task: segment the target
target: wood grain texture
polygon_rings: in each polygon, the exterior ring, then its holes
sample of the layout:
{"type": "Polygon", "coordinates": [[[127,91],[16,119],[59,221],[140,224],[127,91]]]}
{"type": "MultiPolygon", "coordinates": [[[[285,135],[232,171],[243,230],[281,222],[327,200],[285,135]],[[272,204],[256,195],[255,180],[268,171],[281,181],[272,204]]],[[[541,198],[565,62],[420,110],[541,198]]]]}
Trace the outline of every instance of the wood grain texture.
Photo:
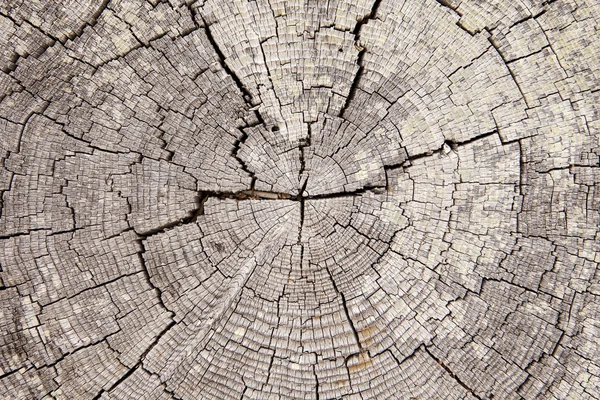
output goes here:
{"type": "Polygon", "coordinates": [[[0,399],[188,399],[600,399],[600,6],[596,0],[516,1],[486,0],[98,0],[42,1],[0,0],[0,399]]]}

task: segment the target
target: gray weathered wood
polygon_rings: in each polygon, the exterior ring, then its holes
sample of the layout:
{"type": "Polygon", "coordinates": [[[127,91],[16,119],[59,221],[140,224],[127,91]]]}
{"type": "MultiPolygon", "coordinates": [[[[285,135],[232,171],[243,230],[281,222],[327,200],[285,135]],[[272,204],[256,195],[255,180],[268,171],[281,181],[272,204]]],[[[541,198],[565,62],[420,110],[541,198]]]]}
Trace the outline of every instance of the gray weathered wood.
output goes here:
{"type": "Polygon", "coordinates": [[[600,6],[596,0],[516,1],[488,0],[108,0],[44,1],[0,0],[0,399],[600,399],[600,30],[600,6]]]}

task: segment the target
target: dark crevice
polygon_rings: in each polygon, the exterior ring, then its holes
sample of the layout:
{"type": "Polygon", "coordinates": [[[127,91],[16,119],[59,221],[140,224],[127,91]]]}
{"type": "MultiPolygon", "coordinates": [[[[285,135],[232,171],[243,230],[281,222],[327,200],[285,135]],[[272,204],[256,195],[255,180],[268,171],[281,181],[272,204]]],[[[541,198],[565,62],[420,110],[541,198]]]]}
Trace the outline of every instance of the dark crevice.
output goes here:
{"type": "Polygon", "coordinates": [[[505,62],[507,65],[527,58],[537,54],[541,53],[546,49],[551,49],[550,45],[544,45],[546,46],[542,46],[539,50],[529,53],[525,55],[510,59],[509,61],[508,58],[505,62]]]}
{"type": "Polygon", "coordinates": [[[418,347],[413,349],[413,351],[402,359],[403,360],[399,360],[397,356],[392,352],[390,348],[387,349],[376,355],[378,355],[387,352],[391,355],[399,367],[404,363],[411,359],[415,357],[418,351],[425,347],[425,346],[426,345],[422,344],[418,347]]]}
{"type": "Polygon", "coordinates": [[[381,3],[381,0],[375,0],[373,3],[372,7],[370,12],[357,22],[352,33],[356,36],[360,35],[360,32],[363,25],[367,24],[369,20],[375,19],[377,14],[377,11],[381,3]]]}
{"type": "Polygon", "coordinates": [[[307,181],[306,179],[300,191],[300,196],[297,198],[300,203],[300,218],[298,232],[298,238],[297,243],[300,247],[300,270],[302,271],[304,260],[305,247],[302,241],[302,235],[304,223],[305,215],[305,200],[302,196],[306,188],[307,181]]]}
{"type": "Polygon", "coordinates": [[[87,27],[92,28],[97,24],[98,20],[103,12],[108,8],[108,4],[110,3],[110,0],[103,0],[103,1],[99,7],[91,16],[91,22],[87,23],[79,30],[75,31],[75,35],[73,36],[69,36],[69,40],[73,40],[83,34],[83,32],[87,27]]]}
{"type": "Polygon", "coordinates": [[[354,99],[364,71],[363,59],[367,49],[360,45],[360,34],[363,26],[371,20],[375,19],[381,2],[381,0],[374,0],[370,13],[367,15],[356,24],[352,33],[355,35],[355,48],[359,51],[356,63],[358,64],[358,68],[345,101],[340,111],[338,116],[343,118],[346,110],[353,99],[354,99]]]}
{"type": "MultiPolygon", "coordinates": [[[[246,129],[257,125],[248,124],[247,126],[240,128],[241,136],[234,142],[233,149],[231,155],[237,160],[241,167],[243,171],[247,173],[250,176],[251,180],[250,190],[254,190],[256,179],[255,173],[250,170],[244,160],[240,158],[238,154],[241,148],[242,144],[244,144],[248,137],[248,133],[245,132],[245,128],[246,129]]],[[[258,113],[256,111],[256,116],[259,122],[257,123],[264,125],[264,122],[258,113]]]]}
{"type": "Polygon", "coordinates": [[[21,368],[17,369],[12,370],[0,375],[0,380],[2,380],[7,377],[12,375],[21,370],[21,368]]]}
{"type": "Polygon", "coordinates": [[[343,118],[344,114],[352,100],[355,98],[356,92],[362,76],[364,72],[363,60],[366,49],[362,48],[359,53],[357,60],[359,67],[351,86],[347,96],[346,100],[339,113],[339,117],[343,118]]]}
{"type": "MultiPolygon", "coordinates": [[[[343,292],[340,291],[338,292],[341,298],[344,311],[345,314],[351,328],[353,332],[353,335],[359,348],[362,353],[363,349],[363,348],[359,338],[358,332],[350,316],[345,297],[343,293],[343,292]]],[[[332,279],[333,282],[333,276],[331,279],[332,279]]]]}
{"type": "Polygon", "coordinates": [[[64,297],[59,298],[43,304],[38,302],[41,310],[54,304],[66,300],[70,300],[84,293],[107,286],[115,282],[125,278],[133,276],[143,271],[136,271],[131,273],[122,275],[104,282],[95,284],[94,286],[87,287],[76,293],[72,295],[64,297]]]}
{"type": "MultiPolygon", "coordinates": [[[[517,141],[519,148],[519,179],[518,188],[520,199],[522,209],[522,204],[525,198],[524,197],[525,194],[523,189],[526,184],[527,179],[526,178],[525,159],[525,155],[523,150],[523,146],[520,140],[517,141]]],[[[516,222],[517,232],[523,232],[523,228],[522,213],[517,211],[516,216],[516,222]]]]}
{"type": "Polygon", "coordinates": [[[218,45],[215,40],[212,34],[211,29],[211,25],[207,24],[203,17],[201,17],[203,23],[205,28],[206,35],[211,45],[215,51],[217,55],[218,60],[221,66],[225,71],[232,79],[236,84],[238,88],[242,93],[246,102],[249,103],[251,107],[258,105],[258,103],[254,104],[252,95],[243,84],[239,78],[229,67],[226,62],[226,58],[218,45]]]}
{"type": "MultiPolygon", "coordinates": [[[[523,290],[523,291],[531,293],[532,295],[536,295],[539,294],[540,290],[536,290],[522,285],[514,282],[503,279],[486,277],[482,277],[482,285],[488,282],[504,283],[518,288],[523,290]]],[[[555,297],[554,295],[548,294],[551,297],[555,297]]]]}
{"type": "Polygon", "coordinates": [[[463,382],[452,372],[448,366],[444,364],[441,360],[433,355],[430,351],[427,346],[423,346],[423,348],[431,358],[435,360],[451,377],[469,393],[477,399],[482,400],[481,397],[474,393],[474,391],[463,382]]]}
{"type": "Polygon", "coordinates": [[[452,4],[447,0],[436,0],[439,4],[451,10],[457,14],[458,15],[462,17],[462,15],[461,13],[457,11],[457,7],[452,6],[452,4]]]}
{"type": "Polygon", "coordinates": [[[18,62],[21,57],[21,55],[15,52],[9,57],[7,66],[1,69],[3,73],[9,74],[17,69],[18,62]]]}
{"type": "MultiPolygon", "coordinates": [[[[300,196],[296,196],[286,193],[259,191],[251,189],[240,191],[200,191],[196,197],[196,202],[197,206],[185,217],[142,232],[136,230],[131,227],[141,240],[145,240],[151,236],[165,232],[176,227],[196,222],[199,216],[204,215],[204,205],[209,198],[215,198],[221,200],[231,199],[234,200],[283,200],[302,201],[305,199],[300,196]]],[[[30,234],[28,233],[17,234],[8,236],[9,237],[24,235],[30,234]]],[[[344,195],[351,195],[351,193],[344,195]]],[[[316,196],[308,198],[315,198],[316,196]]],[[[71,232],[71,230],[65,232],[71,232]]]]}
{"type": "Polygon", "coordinates": [[[142,366],[142,363],[151,350],[153,349],[160,340],[172,327],[176,325],[175,321],[171,321],[155,338],[154,340],[142,354],[138,363],[131,368],[108,389],[106,390],[102,389],[94,398],[93,400],[100,399],[102,394],[105,392],[111,392],[128,378],[138,369],[142,366]]]}
{"type": "MultiPolygon", "coordinates": [[[[115,18],[116,18],[120,21],[125,25],[126,25],[129,31],[129,32],[132,36],[138,43],[140,45],[147,48],[150,44],[148,41],[143,41],[145,40],[140,39],[133,29],[133,26],[128,22],[122,18],[121,17],[114,9],[109,8],[113,13],[115,18]]],[[[159,36],[162,37],[164,36],[168,33],[166,32],[159,36]]]]}
{"type": "MultiPolygon", "coordinates": [[[[305,215],[305,198],[301,196],[297,198],[300,203],[300,220],[299,229],[298,240],[298,244],[302,244],[302,231],[304,223],[305,215]]],[[[305,181],[305,183],[302,188],[300,193],[302,194],[305,190],[307,181],[305,181]]]]}
{"type": "Polygon", "coordinates": [[[157,227],[146,231],[140,232],[134,230],[137,235],[145,240],[149,237],[156,234],[165,232],[167,230],[183,225],[190,223],[195,222],[199,216],[204,214],[204,204],[210,195],[209,192],[199,192],[195,199],[197,206],[186,217],[157,227]]]}
{"type": "Polygon", "coordinates": [[[300,147],[299,145],[300,155],[300,168],[298,177],[299,181],[302,185],[302,187],[299,193],[302,197],[304,194],[306,189],[309,176],[308,173],[303,183],[302,181],[304,173],[306,169],[306,159],[305,148],[310,147],[311,145],[312,132],[312,128],[310,124],[307,124],[307,137],[300,141],[300,147]]]}
{"type": "Polygon", "coordinates": [[[197,30],[201,25],[198,21],[198,15],[197,10],[194,6],[196,2],[195,0],[191,2],[188,1],[184,2],[184,6],[187,7],[188,10],[190,14],[192,20],[194,24],[194,28],[189,29],[182,32],[181,37],[184,37],[197,30]]]}
{"type": "MultiPolygon", "coordinates": [[[[101,15],[107,8],[110,0],[103,0],[96,11],[90,15],[90,22],[86,22],[78,29],[65,33],[66,39],[62,40],[55,36],[43,30],[38,26],[34,25],[28,20],[22,21],[41,33],[49,39],[51,43],[47,45],[43,45],[35,51],[35,54],[26,54],[22,56],[25,59],[32,55],[38,60],[46,51],[57,43],[64,45],[70,40],[71,42],[81,36],[86,28],[92,28],[96,25],[98,20],[101,15]]],[[[17,62],[20,57],[18,53],[16,58],[11,57],[11,64],[6,72],[7,73],[16,70],[17,66],[17,62]]],[[[0,13],[0,15],[10,20],[16,26],[20,27],[23,24],[18,24],[16,20],[7,14],[0,13]]]]}
{"type": "Polygon", "coordinates": [[[441,154],[447,154],[451,151],[454,151],[460,147],[477,141],[488,137],[494,135],[498,134],[497,130],[492,131],[481,134],[469,139],[462,141],[445,140],[442,146],[438,149],[429,151],[425,153],[421,153],[408,157],[402,164],[387,165],[383,167],[387,170],[391,170],[403,167],[409,166],[411,162],[417,160],[441,154]]]}
{"type": "Polygon", "coordinates": [[[495,41],[492,35],[492,31],[487,30],[490,35],[488,38],[488,40],[501,58],[507,69],[511,77],[519,91],[524,101],[529,109],[529,104],[528,104],[525,96],[523,91],[516,78],[516,76],[509,66],[509,62],[504,55],[500,50],[498,45],[495,41]]]}
{"type": "MultiPolygon", "coordinates": [[[[304,196],[300,195],[292,195],[288,193],[252,190],[234,191],[201,191],[197,197],[198,207],[187,217],[178,220],[144,232],[136,232],[137,235],[144,239],[159,233],[162,233],[170,229],[196,221],[199,216],[204,214],[204,203],[210,198],[215,198],[220,200],[224,200],[228,199],[240,201],[245,200],[283,200],[296,201],[302,203],[301,212],[301,223],[303,222],[304,214],[304,202],[307,200],[312,200],[338,198],[358,196],[369,193],[381,194],[385,192],[386,186],[367,186],[353,191],[304,196]]],[[[305,187],[301,189],[304,191],[305,187]]]]}
{"type": "Polygon", "coordinates": [[[159,302],[162,307],[169,312],[170,312],[172,317],[176,314],[167,307],[163,300],[163,291],[152,282],[150,273],[145,261],[144,254],[147,251],[145,247],[143,238],[136,239],[137,240],[142,250],[137,253],[145,277],[148,284],[151,288],[155,290],[159,302]]]}
{"type": "Polygon", "coordinates": [[[120,378],[108,389],[107,390],[101,389],[96,396],[94,396],[92,400],[100,400],[104,392],[108,393],[112,391],[123,382],[137,370],[138,366],[137,364],[136,366],[135,366],[129,370],[120,378]]]}
{"type": "MultiPolygon", "coordinates": [[[[33,55],[36,59],[40,57],[51,47],[53,47],[57,43],[63,44],[67,41],[62,41],[57,38],[49,33],[45,32],[39,27],[34,25],[28,20],[23,20],[22,23],[18,23],[9,13],[5,14],[0,11],[0,16],[1,16],[9,20],[13,23],[15,27],[21,27],[25,23],[32,28],[36,30],[48,38],[50,42],[48,45],[42,44],[35,52],[35,54],[28,54],[23,56],[23,58],[28,58],[29,55],[33,55]]],[[[17,68],[15,66],[13,70],[17,68]]]]}
{"type": "MultiPolygon", "coordinates": [[[[326,270],[330,278],[333,287],[335,291],[340,297],[344,312],[347,319],[360,352],[363,353],[363,348],[359,338],[358,332],[355,327],[353,322],[350,316],[345,296],[338,288],[330,269],[326,266],[326,270]]],[[[359,354],[353,354],[348,357],[348,359],[351,357],[359,354]]]]}
{"type": "MultiPolygon", "coordinates": [[[[241,393],[239,399],[239,400],[243,400],[245,396],[248,389],[248,387],[244,382],[244,388],[241,393]]],[[[245,383],[245,381],[242,377],[242,381],[244,381],[245,383]]]]}
{"type": "Polygon", "coordinates": [[[556,58],[558,64],[560,68],[568,79],[571,76],[565,68],[561,62],[560,57],[559,59],[558,54],[555,50],[552,45],[552,42],[543,28],[540,23],[536,21],[545,38],[548,43],[548,46],[556,58]]]}
{"type": "Polygon", "coordinates": [[[287,193],[275,192],[260,191],[254,190],[242,190],[244,191],[232,192],[222,191],[202,192],[208,197],[212,197],[223,200],[223,199],[246,200],[298,200],[300,196],[294,196],[287,193]]]}
{"type": "Polygon", "coordinates": [[[156,337],[152,344],[147,348],[141,356],[140,359],[140,365],[142,361],[143,362],[152,349],[156,346],[160,340],[170,329],[176,325],[176,322],[172,321],[156,336],[156,337]]]}
{"type": "Polygon", "coordinates": [[[381,194],[386,192],[386,186],[385,185],[381,186],[366,186],[362,188],[352,191],[323,194],[304,196],[303,198],[307,200],[329,199],[338,198],[359,196],[363,194],[370,193],[381,194]]]}
{"type": "Polygon", "coordinates": [[[40,364],[32,363],[33,367],[37,370],[44,368],[53,368],[60,363],[66,359],[88,348],[104,343],[110,348],[109,341],[112,337],[123,330],[119,329],[115,331],[108,334],[104,337],[96,341],[93,341],[81,346],[71,350],[63,353],[61,349],[62,355],[50,362],[46,364],[43,360],[40,364]]]}
{"type": "Polygon", "coordinates": [[[463,14],[462,13],[458,11],[458,7],[452,6],[452,4],[447,0],[436,0],[441,6],[450,10],[454,13],[459,17],[459,21],[456,22],[456,26],[471,36],[473,36],[481,30],[477,30],[474,32],[469,31],[468,29],[464,27],[460,20],[463,16],[463,14]]]}
{"type": "Polygon", "coordinates": [[[22,125],[22,129],[20,130],[18,139],[17,146],[15,153],[20,154],[23,137],[23,135],[27,127],[27,125],[33,116],[36,116],[44,118],[45,117],[44,113],[48,108],[50,106],[50,102],[46,101],[39,109],[28,114],[24,121],[21,125],[22,125]]]}
{"type": "Polygon", "coordinates": [[[534,20],[546,13],[548,11],[545,9],[534,15],[530,15],[523,18],[514,22],[513,24],[509,26],[509,30],[518,25],[525,22],[530,20],[534,20]]]}
{"type": "Polygon", "coordinates": [[[446,140],[445,143],[449,145],[454,149],[460,146],[470,144],[484,138],[486,138],[490,136],[498,134],[498,130],[494,130],[492,131],[480,134],[466,140],[462,141],[460,141],[446,140]]]}
{"type": "MultiPolygon", "coordinates": [[[[218,60],[221,66],[234,82],[242,94],[245,101],[249,109],[258,105],[260,103],[254,101],[253,97],[237,75],[233,72],[226,62],[226,58],[213,36],[211,30],[210,25],[207,24],[203,17],[200,17],[204,25],[207,38],[217,55],[218,60]]],[[[239,128],[242,134],[234,143],[234,147],[232,151],[232,155],[239,163],[244,171],[252,178],[251,187],[253,191],[256,178],[255,174],[250,170],[245,162],[238,155],[241,145],[247,140],[248,136],[244,129],[260,125],[267,126],[258,111],[253,111],[258,122],[255,124],[247,124],[246,126],[239,128]]],[[[196,14],[194,14],[194,20],[196,20],[196,14]]]]}
{"type": "Polygon", "coordinates": [[[318,377],[316,371],[316,365],[313,364],[313,372],[315,379],[315,399],[318,400],[320,399],[319,390],[319,384],[318,377]]]}
{"type": "MultiPolygon", "coordinates": [[[[0,240],[15,238],[23,236],[27,236],[34,232],[43,231],[51,231],[51,228],[32,228],[34,229],[29,229],[25,231],[16,232],[11,234],[4,235],[0,235],[0,240]]],[[[74,231],[73,229],[68,229],[70,230],[66,230],[55,232],[54,234],[66,233],[70,233],[74,231]]]]}

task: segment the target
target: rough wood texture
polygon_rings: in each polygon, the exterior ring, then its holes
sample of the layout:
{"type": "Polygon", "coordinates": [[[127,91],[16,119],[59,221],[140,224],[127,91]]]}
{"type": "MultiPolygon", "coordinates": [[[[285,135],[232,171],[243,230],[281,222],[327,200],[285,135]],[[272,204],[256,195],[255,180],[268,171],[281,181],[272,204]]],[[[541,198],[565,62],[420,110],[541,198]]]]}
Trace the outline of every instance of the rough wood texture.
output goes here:
{"type": "Polygon", "coordinates": [[[92,0],[48,1],[0,0],[0,399],[600,399],[600,58],[599,3],[595,0],[326,0],[92,0]]]}

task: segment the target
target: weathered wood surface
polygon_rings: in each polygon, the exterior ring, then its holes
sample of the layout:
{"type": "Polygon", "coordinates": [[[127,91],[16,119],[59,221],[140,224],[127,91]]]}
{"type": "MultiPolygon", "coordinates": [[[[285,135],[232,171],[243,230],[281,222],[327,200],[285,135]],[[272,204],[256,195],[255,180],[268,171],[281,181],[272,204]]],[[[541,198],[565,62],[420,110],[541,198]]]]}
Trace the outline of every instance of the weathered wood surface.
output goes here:
{"type": "Polygon", "coordinates": [[[600,399],[600,90],[600,5],[597,0],[515,1],[493,0],[292,0],[103,0],[45,1],[1,0],[0,5],[0,398],[12,399],[600,399]]]}

